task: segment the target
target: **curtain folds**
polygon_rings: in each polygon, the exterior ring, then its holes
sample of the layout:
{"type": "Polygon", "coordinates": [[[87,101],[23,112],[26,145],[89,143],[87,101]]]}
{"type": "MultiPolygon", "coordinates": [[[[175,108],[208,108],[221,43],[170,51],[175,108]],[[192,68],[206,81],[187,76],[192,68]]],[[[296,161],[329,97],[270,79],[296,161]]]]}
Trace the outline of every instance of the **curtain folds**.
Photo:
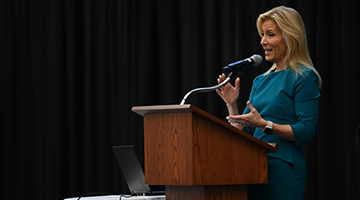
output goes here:
{"type": "MultiPolygon", "coordinates": [[[[358,36],[353,24],[359,20],[358,9],[360,3],[348,3],[332,0],[324,4],[319,1],[289,1],[187,0],[140,0],[68,1],[52,0],[12,1],[0,1],[0,44],[1,118],[0,123],[1,137],[1,199],[24,199],[29,197],[47,199],[61,199],[93,192],[105,192],[113,194],[129,193],[112,151],[111,146],[133,144],[140,161],[143,165],[143,137],[142,118],[131,111],[132,106],[148,105],[179,104],[186,93],[193,88],[216,85],[216,79],[225,65],[255,54],[263,54],[255,24],[258,15],[278,5],[285,5],[295,8],[303,17],[307,32],[311,57],[324,82],[320,104],[320,114],[317,134],[313,142],[306,147],[308,174],[305,199],[359,199],[360,179],[357,175],[358,164],[356,155],[355,130],[360,123],[358,115],[360,110],[359,81],[360,68],[356,66],[358,36]]],[[[227,115],[225,105],[216,92],[195,94],[189,97],[186,101],[224,120],[227,115]]],[[[272,64],[264,62],[261,66],[241,71],[241,96],[238,102],[240,109],[244,109],[254,77],[265,71],[272,64]]]]}

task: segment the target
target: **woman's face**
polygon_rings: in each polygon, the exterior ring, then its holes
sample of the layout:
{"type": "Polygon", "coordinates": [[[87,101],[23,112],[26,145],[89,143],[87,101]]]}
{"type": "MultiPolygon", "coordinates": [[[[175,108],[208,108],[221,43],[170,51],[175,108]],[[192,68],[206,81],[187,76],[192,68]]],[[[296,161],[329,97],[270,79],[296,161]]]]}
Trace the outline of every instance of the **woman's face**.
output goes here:
{"type": "Polygon", "coordinates": [[[277,67],[282,69],[286,68],[287,63],[283,63],[286,54],[287,46],[283,37],[282,31],[280,29],[276,23],[272,20],[265,20],[262,25],[261,28],[261,37],[262,35],[261,44],[262,45],[265,52],[265,59],[268,61],[276,63],[277,67]],[[286,65],[284,66],[281,65],[286,65]]]}

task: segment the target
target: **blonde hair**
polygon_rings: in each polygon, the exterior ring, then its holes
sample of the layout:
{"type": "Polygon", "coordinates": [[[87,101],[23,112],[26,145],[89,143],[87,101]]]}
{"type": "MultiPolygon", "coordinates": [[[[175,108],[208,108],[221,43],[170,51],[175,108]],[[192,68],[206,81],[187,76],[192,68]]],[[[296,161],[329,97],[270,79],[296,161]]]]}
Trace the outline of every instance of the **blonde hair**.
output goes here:
{"type": "MultiPolygon", "coordinates": [[[[257,20],[257,27],[260,38],[262,33],[261,28],[262,24],[267,20],[273,20],[278,26],[282,32],[285,42],[287,46],[287,51],[284,60],[285,63],[288,63],[291,68],[298,74],[303,75],[302,72],[301,67],[304,66],[311,69],[316,73],[319,78],[319,88],[321,88],[322,82],[321,77],[315,68],[310,57],[308,49],[307,42],[305,27],[302,19],[298,12],[294,9],[289,7],[284,6],[280,6],[272,9],[260,15],[257,20]]],[[[268,71],[263,74],[266,75],[272,70],[276,68],[275,62],[274,64],[268,71]]]]}

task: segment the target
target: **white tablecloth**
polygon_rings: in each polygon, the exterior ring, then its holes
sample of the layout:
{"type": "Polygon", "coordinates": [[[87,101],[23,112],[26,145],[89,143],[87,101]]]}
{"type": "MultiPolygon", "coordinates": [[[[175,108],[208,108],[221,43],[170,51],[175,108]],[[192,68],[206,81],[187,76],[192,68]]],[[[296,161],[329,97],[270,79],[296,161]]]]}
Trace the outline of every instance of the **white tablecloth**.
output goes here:
{"type": "MultiPolygon", "coordinates": [[[[166,199],[165,195],[161,195],[159,196],[138,196],[126,198],[126,196],[121,197],[121,200],[164,200],[166,199]]],[[[107,195],[105,196],[101,196],[85,197],[81,197],[81,199],[79,200],[119,200],[120,196],[121,195],[107,195]]],[[[79,197],[75,197],[73,198],[67,198],[63,200],[77,200],[78,198],[79,197]]]]}

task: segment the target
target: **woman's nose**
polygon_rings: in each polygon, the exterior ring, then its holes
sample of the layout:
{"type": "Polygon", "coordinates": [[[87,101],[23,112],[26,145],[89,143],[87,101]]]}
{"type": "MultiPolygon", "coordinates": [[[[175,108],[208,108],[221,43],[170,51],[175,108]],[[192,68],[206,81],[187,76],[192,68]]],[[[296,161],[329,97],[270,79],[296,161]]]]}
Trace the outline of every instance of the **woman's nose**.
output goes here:
{"type": "Polygon", "coordinates": [[[260,43],[262,45],[263,45],[267,42],[266,41],[265,37],[262,37],[260,43]]]}

